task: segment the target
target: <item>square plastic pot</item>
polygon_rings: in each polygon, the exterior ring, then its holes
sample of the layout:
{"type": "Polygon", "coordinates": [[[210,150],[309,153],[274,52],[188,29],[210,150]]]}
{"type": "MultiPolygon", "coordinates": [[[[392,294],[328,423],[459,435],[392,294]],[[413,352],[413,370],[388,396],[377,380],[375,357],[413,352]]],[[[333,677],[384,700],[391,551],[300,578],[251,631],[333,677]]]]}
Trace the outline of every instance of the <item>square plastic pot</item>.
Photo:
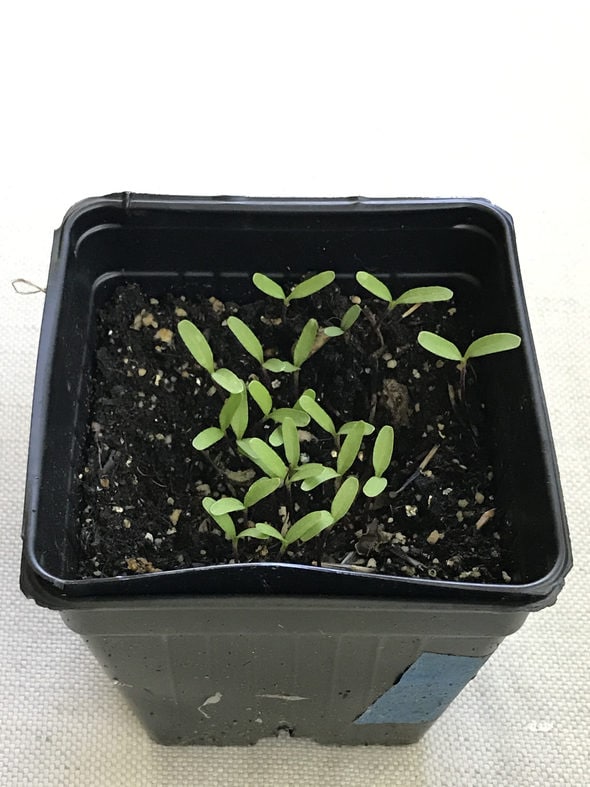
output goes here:
{"type": "Polygon", "coordinates": [[[59,610],[66,624],[81,635],[138,712],[151,737],[163,743],[237,744],[254,742],[281,729],[325,743],[407,743],[417,741],[506,636],[520,627],[529,612],[553,604],[572,562],[555,458],[519,273],[513,225],[507,213],[483,200],[375,200],[360,198],[316,200],[163,197],[125,194],[84,201],[70,209],[55,237],[40,342],[34,398],[24,519],[21,588],[41,605],[59,610]],[[305,566],[260,564],[202,567],[130,577],[77,579],[77,480],[89,417],[88,384],[94,360],[96,311],[122,282],[137,281],[151,294],[208,292],[242,301],[253,295],[249,276],[258,269],[276,277],[332,268],[345,288],[361,263],[391,284],[393,292],[425,283],[447,285],[475,302],[479,334],[502,328],[522,335],[522,352],[506,354],[505,378],[488,377],[486,406],[493,425],[497,498],[514,530],[512,583],[499,585],[363,574],[305,566]]]}

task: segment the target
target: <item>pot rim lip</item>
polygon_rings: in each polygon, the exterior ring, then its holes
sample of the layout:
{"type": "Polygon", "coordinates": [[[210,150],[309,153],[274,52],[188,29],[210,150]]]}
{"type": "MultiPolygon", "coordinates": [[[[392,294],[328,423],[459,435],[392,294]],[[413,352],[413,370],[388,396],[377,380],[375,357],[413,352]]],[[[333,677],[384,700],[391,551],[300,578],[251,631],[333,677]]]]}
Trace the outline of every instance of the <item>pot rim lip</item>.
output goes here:
{"type": "MultiPolygon", "coordinates": [[[[224,195],[205,197],[146,194],[127,191],[79,200],[67,211],[60,227],[56,230],[49,277],[57,286],[65,275],[63,260],[73,235],[72,230],[79,219],[97,210],[110,207],[130,211],[156,209],[176,209],[232,212],[237,209],[255,212],[309,212],[360,213],[364,212],[414,210],[418,211],[472,208],[490,215],[501,223],[508,240],[507,257],[515,275],[517,293],[524,309],[524,328],[530,333],[516,255],[514,226],[511,214],[484,197],[363,197],[256,197],[224,195]]],[[[555,562],[545,575],[531,582],[516,584],[462,582],[390,575],[357,575],[355,580],[359,585],[368,583],[385,587],[395,584],[401,591],[413,589],[412,595],[399,595],[404,598],[432,598],[437,591],[446,596],[470,596],[475,603],[489,603],[536,608],[553,603],[573,562],[562,496],[560,489],[556,460],[552,449],[546,453],[553,475],[551,479],[557,545],[555,562]]],[[[103,599],[108,597],[99,590],[116,584],[124,592],[149,582],[146,575],[80,579],[63,579],[45,571],[35,555],[34,529],[31,520],[36,511],[35,470],[40,470],[41,456],[33,457],[29,451],[29,465],[27,473],[21,585],[26,593],[33,585],[24,577],[32,572],[41,595],[82,600],[93,596],[92,587],[103,599]]],[[[272,573],[288,566],[291,572],[316,575],[350,576],[352,572],[331,568],[269,562],[264,563],[217,565],[178,569],[149,575],[155,588],[160,583],[157,578],[164,576],[171,582],[174,578],[215,573],[260,571],[272,573]]],[[[36,381],[30,432],[40,441],[44,441],[46,398],[36,381]]],[[[533,381],[539,393],[540,415],[550,429],[532,340],[528,360],[536,374],[533,381]]],[[[58,326],[54,309],[54,317],[48,325],[43,321],[45,358],[51,361],[53,337],[58,326]]],[[[59,301],[59,287],[48,288],[47,301],[59,301]]],[[[342,597],[336,592],[331,594],[335,598],[342,597]]],[[[194,596],[211,595],[194,592],[194,596]]],[[[392,600],[398,596],[381,596],[392,600]]],[[[358,598],[372,597],[363,593],[358,598]]]]}

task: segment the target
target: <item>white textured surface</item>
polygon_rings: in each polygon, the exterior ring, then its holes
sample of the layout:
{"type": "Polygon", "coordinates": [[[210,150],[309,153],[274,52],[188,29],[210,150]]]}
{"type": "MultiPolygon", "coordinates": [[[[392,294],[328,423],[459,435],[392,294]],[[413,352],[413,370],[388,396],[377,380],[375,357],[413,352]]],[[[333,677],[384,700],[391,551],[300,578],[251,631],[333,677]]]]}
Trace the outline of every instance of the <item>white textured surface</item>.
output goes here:
{"type": "Polygon", "coordinates": [[[385,11],[391,4],[300,2],[280,12],[281,4],[252,2],[201,12],[179,3],[137,4],[13,4],[0,23],[3,122],[0,155],[0,555],[1,668],[0,785],[275,785],[520,786],[588,784],[590,694],[588,675],[590,585],[583,572],[590,550],[588,487],[590,358],[588,244],[590,146],[587,40],[579,3],[413,3],[411,11],[385,11]],[[492,199],[515,216],[523,274],[559,461],[577,565],[555,607],[531,616],[521,631],[511,637],[420,744],[406,749],[322,748],[303,741],[274,741],[249,749],[164,749],[151,744],[83,646],[55,615],[22,598],[18,589],[19,539],[29,414],[42,296],[16,297],[8,282],[18,276],[45,282],[52,232],[67,207],[79,198],[123,189],[168,193],[234,193],[292,195],[481,195],[492,199]]]}

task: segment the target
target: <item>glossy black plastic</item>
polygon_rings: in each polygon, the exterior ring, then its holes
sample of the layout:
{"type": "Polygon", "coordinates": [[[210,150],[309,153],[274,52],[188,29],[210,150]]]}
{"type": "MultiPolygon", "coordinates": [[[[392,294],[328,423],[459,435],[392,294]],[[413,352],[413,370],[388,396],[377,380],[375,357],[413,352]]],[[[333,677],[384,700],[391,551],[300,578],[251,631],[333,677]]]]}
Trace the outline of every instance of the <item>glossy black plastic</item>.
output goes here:
{"type": "Polygon", "coordinates": [[[512,220],[505,212],[483,200],[400,200],[356,198],[323,200],[165,197],[124,193],[75,204],[55,236],[39,350],[33,410],[24,522],[24,544],[21,581],[24,592],[45,606],[63,608],[82,597],[253,594],[314,595],[426,600],[536,609],[554,602],[572,562],[554,451],[522,289],[512,220]],[[508,329],[523,336],[522,352],[503,355],[501,366],[492,359],[480,359],[479,372],[487,378],[487,410],[493,420],[495,440],[493,448],[499,502],[514,527],[512,584],[490,585],[374,575],[281,564],[259,564],[192,568],[171,572],[107,579],[76,580],[77,474],[81,466],[88,413],[88,383],[93,362],[96,310],[122,281],[138,281],[154,296],[168,290],[189,295],[198,290],[246,301],[253,293],[250,276],[257,269],[279,278],[328,268],[335,269],[343,287],[352,286],[354,272],[365,267],[391,283],[393,290],[426,283],[448,284],[463,298],[475,299],[476,334],[508,329]]]}

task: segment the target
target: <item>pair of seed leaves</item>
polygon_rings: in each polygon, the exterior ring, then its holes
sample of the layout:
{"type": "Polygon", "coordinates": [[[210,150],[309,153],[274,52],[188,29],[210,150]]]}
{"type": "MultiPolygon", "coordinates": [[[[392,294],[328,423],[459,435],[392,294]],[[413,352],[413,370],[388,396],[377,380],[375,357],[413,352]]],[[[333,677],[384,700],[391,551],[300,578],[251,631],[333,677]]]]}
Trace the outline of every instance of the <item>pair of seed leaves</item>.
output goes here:
{"type": "Polygon", "coordinates": [[[442,358],[457,361],[460,368],[464,368],[470,358],[478,357],[518,348],[521,343],[521,337],[515,334],[506,332],[490,334],[480,337],[472,342],[463,354],[453,342],[428,331],[421,331],[417,338],[419,344],[425,349],[442,358]]]}

